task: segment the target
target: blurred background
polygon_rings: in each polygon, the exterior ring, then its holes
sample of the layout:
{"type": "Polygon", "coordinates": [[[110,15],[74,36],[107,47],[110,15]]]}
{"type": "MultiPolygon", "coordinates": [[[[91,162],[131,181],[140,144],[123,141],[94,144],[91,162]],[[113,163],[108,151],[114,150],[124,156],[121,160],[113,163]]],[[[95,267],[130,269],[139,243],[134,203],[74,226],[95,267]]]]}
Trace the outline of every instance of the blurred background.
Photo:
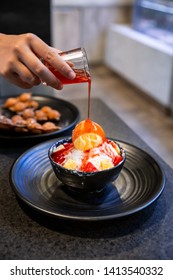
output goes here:
{"type": "MultiPolygon", "coordinates": [[[[17,34],[31,32],[36,34],[49,44],[62,50],[67,50],[84,46],[87,52],[92,79],[91,98],[99,98],[117,114],[159,154],[167,163],[173,167],[173,121],[172,117],[173,105],[173,0],[74,0],[24,0],[17,0],[13,1],[7,0],[1,0],[0,9],[0,33],[17,34]]],[[[87,84],[65,86],[61,93],[44,86],[35,87],[31,91],[46,94],[54,93],[60,98],[73,101],[77,98],[87,98],[87,84]]],[[[23,91],[1,79],[1,96],[14,93],[19,93],[23,91]]]]}

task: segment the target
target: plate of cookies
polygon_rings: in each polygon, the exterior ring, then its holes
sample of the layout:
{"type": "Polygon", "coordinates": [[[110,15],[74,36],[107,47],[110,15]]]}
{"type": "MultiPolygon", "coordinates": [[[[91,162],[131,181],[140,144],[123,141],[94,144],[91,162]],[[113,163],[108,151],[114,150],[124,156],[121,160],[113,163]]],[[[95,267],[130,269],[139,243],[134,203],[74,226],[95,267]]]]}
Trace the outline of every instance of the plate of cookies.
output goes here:
{"type": "Polygon", "coordinates": [[[79,119],[79,111],[76,106],[69,102],[55,97],[38,94],[35,95],[29,92],[24,92],[19,95],[1,99],[0,102],[0,142],[5,141],[11,139],[17,140],[32,139],[44,139],[51,138],[54,136],[59,136],[68,135],[71,131],[79,119]]]}

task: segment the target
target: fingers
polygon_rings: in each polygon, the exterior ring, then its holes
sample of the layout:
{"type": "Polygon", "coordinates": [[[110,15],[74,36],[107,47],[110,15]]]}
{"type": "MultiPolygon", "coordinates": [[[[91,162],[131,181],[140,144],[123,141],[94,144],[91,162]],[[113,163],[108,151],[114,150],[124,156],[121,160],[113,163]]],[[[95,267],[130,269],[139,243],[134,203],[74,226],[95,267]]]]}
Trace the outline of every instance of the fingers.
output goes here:
{"type": "Polygon", "coordinates": [[[52,66],[56,69],[63,75],[67,78],[71,80],[75,78],[76,75],[70,66],[70,63],[66,63],[60,55],[55,52],[57,51],[50,50],[52,51],[48,51],[46,55],[45,60],[48,64],[52,66]]]}
{"type": "Polygon", "coordinates": [[[41,80],[23,64],[23,63],[16,59],[14,59],[14,61],[10,63],[9,68],[8,66],[5,72],[4,70],[4,77],[8,80],[14,83],[14,84],[23,88],[30,88],[37,85],[41,83],[41,80]]]}
{"type": "Polygon", "coordinates": [[[23,61],[35,76],[39,78],[40,80],[41,81],[50,86],[56,89],[62,89],[62,87],[61,83],[43,63],[36,57],[34,53],[27,51],[25,56],[22,59],[23,61]]]}
{"type": "Polygon", "coordinates": [[[21,77],[17,76],[19,75],[15,73],[11,73],[5,78],[17,86],[22,88],[24,89],[28,89],[32,87],[33,86],[29,83],[25,82],[19,78],[21,77]]]}
{"type": "Polygon", "coordinates": [[[29,34],[15,35],[4,35],[1,44],[1,50],[0,54],[4,57],[4,62],[1,66],[1,73],[4,77],[12,82],[18,86],[25,88],[29,88],[40,83],[40,82],[44,82],[48,85],[54,88],[59,90],[63,88],[62,83],[55,76],[40,60],[41,56],[46,61],[59,72],[64,76],[72,80],[75,76],[75,74],[71,67],[59,56],[60,51],[47,45],[40,38],[33,34],[27,33],[29,34]]]}
{"type": "Polygon", "coordinates": [[[31,39],[31,45],[33,50],[37,55],[37,56],[41,58],[42,57],[45,61],[56,69],[63,75],[69,79],[71,80],[75,78],[75,74],[76,75],[72,69],[63,59],[60,55],[59,56],[60,51],[54,48],[50,47],[39,38],[37,36],[37,40],[33,39],[31,39]]]}
{"type": "Polygon", "coordinates": [[[32,84],[36,82],[41,83],[39,82],[43,82],[48,85],[54,88],[59,90],[63,88],[62,87],[61,83],[49,70],[33,53],[29,53],[29,51],[26,56],[23,59],[23,63],[24,61],[23,67],[19,67],[19,65],[18,64],[18,69],[14,72],[17,72],[21,79],[27,82],[28,83],[32,84]],[[27,66],[27,67],[25,66],[26,64],[27,66]]]}
{"type": "Polygon", "coordinates": [[[18,62],[18,67],[13,71],[16,77],[17,75],[20,79],[21,80],[25,83],[31,86],[31,87],[34,86],[38,85],[42,82],[41,81],[38,77],[37,75],[36,75],[27,68],[29,67],[27,67],[22,63],[18,62]]]}
{"type": "MultiPolygon", "coordinates": [[[[59,80],[52,73],[41,61],[40,58],[43,49],[48,51],[54,48],[51,48],[41,40],[41,39],[34,35],[30,34],[29,37],[30,40],[28,40],[27,44],[23,45],[23,49],[20,49],[19,58],[22,64],[23,63],[28,68],[33,75],[39,79],[47,85],[48,85],[56,89],[60,90],[64,87],[63,86],[59,80]],[[39,53],[38,55],[37,57],[37,53],[39,53]]],[[[29,77],[29,73],[25,73],[27,72],[22,70],[21,66],[20,69],[18,68],[17,72],[20,77],[27,82],[28,82],[29,77]]],[[[57,50],[55,57],[56,56],[60,57],[57,50]]],[[[65,62],[62,63],[66,66],[65,62]]]]}

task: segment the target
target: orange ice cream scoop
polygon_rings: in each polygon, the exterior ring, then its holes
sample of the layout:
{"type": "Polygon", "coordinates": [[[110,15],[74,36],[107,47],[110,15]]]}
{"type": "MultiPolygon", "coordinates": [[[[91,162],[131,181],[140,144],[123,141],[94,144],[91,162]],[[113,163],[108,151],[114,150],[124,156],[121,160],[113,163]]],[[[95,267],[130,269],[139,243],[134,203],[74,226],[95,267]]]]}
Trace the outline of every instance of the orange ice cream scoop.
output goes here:
{"type": "Polygon", "coordinates": [[[77,124],[72,133],[72,141],[74,145],[75,148],[80,150],[85,151],[98,146],[106,139],[105,133],[101,126],[98,124],[94,122],[89,119],[82,121],[81,122],[77,124]]]}

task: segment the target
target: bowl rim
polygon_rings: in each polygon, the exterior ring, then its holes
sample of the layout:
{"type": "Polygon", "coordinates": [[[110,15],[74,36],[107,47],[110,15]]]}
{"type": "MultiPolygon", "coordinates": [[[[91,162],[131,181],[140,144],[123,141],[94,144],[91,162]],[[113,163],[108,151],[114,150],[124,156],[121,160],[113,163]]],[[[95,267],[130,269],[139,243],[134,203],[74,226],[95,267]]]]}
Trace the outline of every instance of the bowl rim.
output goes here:
{"type": "Polygon", "coordinates": [[[67,137],[62,137],[58,139],[49,147],[48,152],[48,156],[51,162],[52,163],[57,166],[61,169],[65,171],[70,173],[71,174],[76,174],[80,176],[92,174],[106,173],[108,170],[112,170],[115,169],[125,162],[126,158],[126,153],[124,149],[118,142],[119,141],[114,138],[108,137],[105,138],[107,139],[115,142],[123,152],[123,158],[117,165],[110,168],[104,170],[100,170],[91,172],[86,172],[76,170],[68,169],[59,164],[52,159],[51,156],[52,152],[51,151],[56,144],[61,141],[66,140],[70,142],[72,139],[72,137],[70,136],[65,136],[67,137]]]}

